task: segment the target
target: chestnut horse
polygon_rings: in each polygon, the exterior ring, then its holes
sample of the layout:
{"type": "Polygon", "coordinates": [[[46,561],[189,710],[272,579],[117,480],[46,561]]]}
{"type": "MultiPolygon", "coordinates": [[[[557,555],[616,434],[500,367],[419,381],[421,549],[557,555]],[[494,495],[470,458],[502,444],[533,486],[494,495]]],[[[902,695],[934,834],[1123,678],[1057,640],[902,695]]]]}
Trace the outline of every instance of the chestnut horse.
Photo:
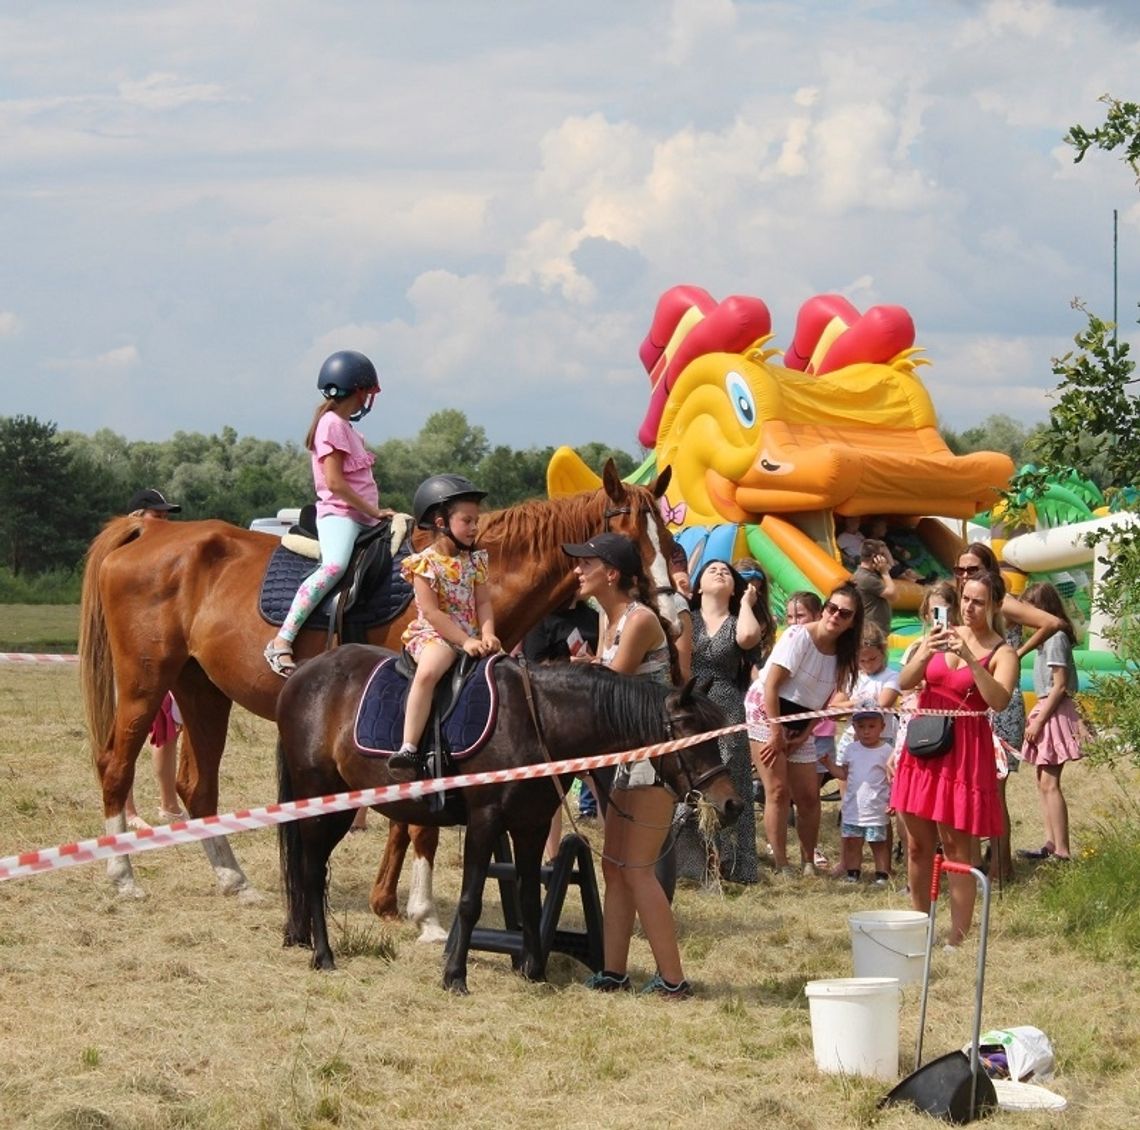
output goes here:
{"type": "MultiPolygon", "coordinates": [[[[172,523],[125,517],[111,520],[89,548],[83,585],[80,632],[80,674],[93,757],[101,784],[106,832],[125,831],[124,802],[133,782],[136,759],[166,691],[173,690],[184,721],[178,768],[178,792],[191,817],[217,813],[219,769],[232,703],[272,720],[284,681],[269,669],[261,652],[272,631],[258,611],[259,587],[278,539],[215,521],[172,523]]],[[[669,480],[667,470],[651,488],[624,484],[609,460],[601,489],[558,499],[533,501],[483,516],[477,542],[489,551],[491,588],[497,631],[505,649],[511,649],[542,617],[571,597],[576,581],[560,548],[563,542],[581,542],[604,528],[627,534],[638,542],[647,573],[660,590],[669,586],[668,557],[672,543],[657,506],[669,480]]],[[[383,916],[396,913],[396,882],[410,838],[416,852],[413,900],[408,911],[430,937],[442,938],[431,900],[431,870],[439,829],[408,829],[393,823],[370,902],[383,916]]],[[[223,892],[257,898],[224,836],[202,841],[223,892]]],[[[368,643],[395,649],[415,610],[410,606],[403,616],[369,631],[368,643]]],[[[140,896],[127,855],[110,860],[107,873],[121,894],[140,896]]],[[[322,651],[325,632],[304,630],[295,643],[299,664],[322,651]]]]}
{"type": "MultiPolygon", "coordinates": [[[[725,714],[705,696],[693,693],[694,679],[680,691],[643,677],[621,675],[601,666],[561,664],[531,670],[505,659],[494,666],[498,705],[495,727],[488,741],[462,763],[461,772],[497,771],[544,761],[544,747],[553,761],[631,749],[673,738],[709,733],[725,725],[725,714]]],[[[393,784],[385,758],[361,754],[354,735],[358,702],[371,675],[386,651],[349,643],[308,663],[283,687],[278,704],[278,801],[286,801],[393,784]]],[[[495,845],[504,831],[511,836],[520,888],[523,948],[517,968],[529,980],[545,979],[545,962],[540,946],[541,852],[560,798],[550,779],[513,781],[467,789],[463,796],[466,831],[457,938],[445,958],[443,987],[465,995],[468,951],[473,929],[481,914],[483,889],[495,845]]],[[[313,817],[278,826],[283,886],[287,904],[285,945],[313,946],[312,967],[329,970],[335,966],[326,924],[328,859],[353,822],[352,810],[313,817]]],[[[658,773],[679,799],[707,799],[724,825],[736,819],[744,807],[712,738],[659,758],[658,773]]],[[[426,801],[408,799],[376,807],[395,820],[457,824],[455,812],[432,813],[426,801]]]]}

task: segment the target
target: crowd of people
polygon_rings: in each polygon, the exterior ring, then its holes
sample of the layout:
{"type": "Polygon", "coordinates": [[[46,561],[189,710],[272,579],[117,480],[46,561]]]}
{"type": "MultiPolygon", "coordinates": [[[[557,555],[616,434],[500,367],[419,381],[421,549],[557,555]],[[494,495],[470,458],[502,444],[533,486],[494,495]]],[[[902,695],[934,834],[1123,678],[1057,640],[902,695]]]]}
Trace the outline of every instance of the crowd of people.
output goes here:
{"type": "MultiPolygon", "coordinates": [[[[1008,593],[988,546],[971,543],[958,557],[951,580],[915,571],[905,533],[876,518],[843,518],[836,545],[853,576],[825,596],[804,590],[789,595],[778,630],[766,575],[755,559],[703,560],[695,572],[678,546],[671,561],[673,617],[662,616],[635,542],[621,534],[600,531],[585,542],[562,547],[577,584],[572,598],[538,625],[519,648],[529,662],[600,663],[622,673],[672,683],[693,677],[740,731],[720,739],[721,755],[741,796],[763,798],[763,837],[758,837],[753,804],[734,826],[706,839],[689,804],[666,791],[651,760],[622,765],[584,781],[578,817],[603,816],[604,968],[586,982],[600,992],[631,989],[628,959],[634,924],[639,921],[658,967],[643,991],[678,1000],[692,993],[683,971],[671,902],[675,882],[757,884],[766,870],[794,881],[826,875],[846,884],[860,884],[869,846],[872,885],[892,883],[892,848],[906,860],[905,887],[916,910],[928,911],[934,855],[1011,874],[1005,780],[1023,758],[1037,772],[1043,844],[1019,853],[1028,858],[1066,860],[1072,855],[1061,770],[1081,755],[1083,727],[1075,705],[1074,628],[1055,587],[1036,583],[1018,600],[1008,593]],[[923,583],[922,634],[904,653],[898,670],[889,665],[892,604],[898,580],[923,583]],[[833,779],[838,784],[840,855],[833,867],[820,848],[821,789],[833,779]],[[1033,650],[1036,703],[1028,719],[1019,688],[1021,658],[1033,650]],[[789,860],[789,824],[793,808],[798,860],[789,860]]],[[[430,545],[401,564],[414,589],[415,615],[402,640],[414,663],[401,747],[388,761],[394,772],[426,769],[419,745],[435,685],[462,652],[476,658],[500,650],[489,597],[487,555],[475,543],[482,491],[463,476],[443,473],[424,480],[413,503],[415,523],[433,534],[430,545]]],[[[285,678],[294,670],[293,642],[312,609],[341,576],[358,537],[392,513],[380,506],[371,457],[351,424],[367,414],[380,387],[374,367],[362,354],[342,352],[327,359],[317,381],[323,398],[309,429],[321,559],[263,654],[272,671],[285,678]]],[[[152,729],[161,818],[183,815],[175,786],[176,701],[168,695],[152,729]]],[[[976,887],[970,874],[950,876],[950,948],[960,945],[971,927],[976,887]]],[[[132,499],[132,512],[161,520],[179,509],[151,487],[132,499]]],[[[547,857],[556,854],[561,813],[548,840],[547,857]]],[[[130,797],[127,816],[142,824],[130,797]]]]}

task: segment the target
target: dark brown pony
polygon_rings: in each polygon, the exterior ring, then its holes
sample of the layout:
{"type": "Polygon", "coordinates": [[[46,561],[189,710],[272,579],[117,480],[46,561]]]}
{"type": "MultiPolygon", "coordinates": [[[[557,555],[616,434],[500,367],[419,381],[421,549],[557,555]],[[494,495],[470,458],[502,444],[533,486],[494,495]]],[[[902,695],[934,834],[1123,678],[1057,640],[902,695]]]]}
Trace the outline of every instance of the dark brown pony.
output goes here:
{"type": "MultiPolygon", "coordinates": [[[[462,772],[494,771],[544,761],[543,740],[553,761],[636,748],[671,738],[711,732],[725,725],[724,713],[703,695],[693,693],[693,679],[680,691],[646,678],[620,675],[601,666],[563,664],[526,670],[510,659],[495,665],[498,705],[497,724],[487,744],[462,763],[462,772]],[[526,680],[530,682],[534,712],[528,703],[526,680]]],[[[362,755],[354,741],[354,720],[363,688],[385,651],[350,643],[307,663],[283,688],[278,703],[278,800],[287,801],[391,784],[386,759],[362,755]]],[[[551,779],[478,786],[465,791],[466,827],[462,889],[457,910],[459,933],[446,956],[443,983],[451,991],[466,993],[467,957],[472,930],[480,917],[484,884],[494,846],[505,831],[511,836],[520,886],[523,950],[518,970],[530,980],[543,980],[546,968],[539,943],[541,853],[559,798],[551,779]]],[[[334,964],[326,924],[327,868],[330,853],[347,832],[354,815],[348,810],[278,826],[283,885],[287,902],[285,944],[313,946],[312,967],[330,970],[334,964]]],[[[658,771],[679,799],[703,796],[716,810],[722,823],[732,823],[744,808],[713,739],[661,757],[658,771]]],[[[455,814],[431,813],[425,801],[406,800],[378,807],[395,821],[457,823],[455,814]]]]}
{"type": "MultiPolygon", "coordinates": [[[[273,629],[260,617],[257,601],[263,575],[278,539],[215,521],[171,523],[128,517],[111,520],[89,548],[83,585],[80,633],[80,675],[93,754],[102,789],[106,832],[125,831],[123,809],[141,747],[166,691],[174,691],[185,723],[178,766],[178,793],[192,817],[217,813],[219,769],[232,703],[272,720],[284,681],[266,666],[262,650],[273,629]]],[[[647,573],[660,588],[668,584],[667,562],[672,543],[656,505],[669,480],[666,471],[651,489],[622,483],[611,461],[605,466],[602,489],[547,501],[535,501],[487,514],[480,523],[479,544],[490,552],[492,594],[498,634],[509,651],[543,616],[569,598],[576,582],[559,547],[566,541],[580,542],[604,528],[628,534],[639,543],[647,573]]],[[[395,914],[397,881],[410,830],[393,824],[371,901],[376,913],[395,914]]],[[[202,842],[223,891],[257,898],[224,837],[202,842]]],[[[431,917],[430,874],[439,829],[412,830],[410,837],[427,873],[428,895],[417,902],[415,917],[423,924],[431,917]]],[[[395,648],[414,611],[410,607],[403,617],[370,631],[368,643],[395,648]]],[[[139,894],[127,855],[110,861],[108,874],[122,894],[139,894]]],[[[326,642],[323,631],[305,630],[295,643],[300,662],[318,654],[326,642]]]]}

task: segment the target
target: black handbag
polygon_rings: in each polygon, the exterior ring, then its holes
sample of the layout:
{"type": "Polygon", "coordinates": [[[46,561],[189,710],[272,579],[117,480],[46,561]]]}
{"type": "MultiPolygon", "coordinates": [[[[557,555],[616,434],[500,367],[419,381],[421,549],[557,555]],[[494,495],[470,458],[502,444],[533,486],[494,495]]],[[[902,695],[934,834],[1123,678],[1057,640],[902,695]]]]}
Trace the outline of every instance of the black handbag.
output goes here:
{"type": "Polygon", "coordinates": [[[906,734],[906,747],[913,756],[919,759],[930,759],[944,755],[952,748],[954,741],[954,717],[945,715],[919,714],[908,723],[906,734]]]}
{"type": "MultiPolygon", "coordinates": [[[[786,736],[790,737],[798,735],[817,722],[816,718],[809,718],[790,722],[782,723],[786,736]]],[[[781,716],[799,714],[809,712],[807,708],[791,700],[780,697],[779,702],[781,716]]]]}

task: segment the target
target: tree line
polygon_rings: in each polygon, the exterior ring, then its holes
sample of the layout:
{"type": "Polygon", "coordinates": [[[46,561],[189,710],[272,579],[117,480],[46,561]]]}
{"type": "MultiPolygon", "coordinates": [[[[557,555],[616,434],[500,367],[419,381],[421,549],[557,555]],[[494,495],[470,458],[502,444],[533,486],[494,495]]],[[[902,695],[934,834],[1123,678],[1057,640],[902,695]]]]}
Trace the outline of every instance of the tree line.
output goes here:
{"type": "MultiPolygon", "coordinates": [[[[281,508],[302,506],[313,499],[309,454],[299,445],[239,436],[230,426],[213,435],[178,431],[166,442],[130,441],[106,428],[91,434],[57,430],[55,424],[26,416],[0,417],[0,569],[18,577],[79,568],[87,546],[108,518],[124,513],[132,495],[141,487],[155,487],[182,506],[182,519],[219,518],[244,527],[255,517],[273,515],[281,508]]],[[[443,469],[466,475],[488,491],[493,506],[505,506],[546,494],[546,469],[555,448],[491,446],[483,427],[471,424],[463,412],[449,408],[430,415],[415,438],[395,438],[371,447],[383,503],[407,513],[416,487],[426,477],[443,469]]],[[[960,432],[944,431],[948,445],[957,452],[996,450],[1008,453],[1017,465],[1030,456],[1043,427],[1028,429],[1008,416],[995,415],[976,427],[960,432]]],[[[598,471],[610,456],[624,476],[634,469],[643,457],[593,442],[577,449],[586,463],[598,471]]]]}
{"type": "MultiPolygon", "coordinates": [[[[109,518],[125,513],[131,496],[142,487],[155,487],[182,506],[181,519],[219,518],[244,527],[255,517],[273,515],[281,508],[302,506],[314,499],[309,454],[300,444],[241,437],[229,426],[213,436],[181,431],[164,442],[130,441],[106,428],[91,435],[57,429],[56,424],[27,416],[0,417],[0,569],[16,577],[80,568],[87,546],[109,518]]],[[[464,474],[484,487],[496,508],[546,494],[546,472],[554,447],[519,449],[491,445],[483,427],[470,424],[463,412],[447,409],[430,415],[415,438],[390,440],[370,448],[376,458],[374,470],[384,504],[409,513],[415,488],[424,478],[443,469],[464,474]]],[[[632,454],[593,442],[576,450],[589,465],[599,469],[610,456],[624,476],[638,465],[632,454]]]]}

